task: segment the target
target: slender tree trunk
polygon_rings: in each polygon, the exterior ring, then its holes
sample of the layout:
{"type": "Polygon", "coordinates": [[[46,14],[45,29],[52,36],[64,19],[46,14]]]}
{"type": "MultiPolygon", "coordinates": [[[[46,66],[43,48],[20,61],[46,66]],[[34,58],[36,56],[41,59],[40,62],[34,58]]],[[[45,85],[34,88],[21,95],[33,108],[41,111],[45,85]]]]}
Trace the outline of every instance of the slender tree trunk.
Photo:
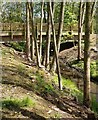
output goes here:
{"type": "Polygon", "coordinates": [[[35,54],[34,45],[34,39],[32,35],[31,42],[31,59],[34,60],[34,52],[35,54]]]}
{"type": "Polygon", "coordinates": [[[56,36],[54,26],[53,14],[51,4],[51,2],[49,2],[50,14],[51,22],[52,26],[53,38],[54,45],[55,53],[56,61],[57,69],[58,79],[59,85],[59,89],[62,90],[62,84],[60,70],[58,56],[58,52],[56,44],[56,36]]]}
{"type": "Polygon", "coordinates": [[[41,60],[42,52],[42,33],[43,21],[43,12],[44,14],[43,10],[44,6],[44,1],[42,0],[41,5],[41,15],[40,28],[40,38],[39,51],[40,60],[41,60]]]}
{"type": "Polygon", "coordinates": [[[85,3],[80,2],[79,9],[79,15],[78,19],[79,17],[78,26],[78,62],[81,58],[81,44],[82,34],[84,21],[85,13],[85,3]]]}
{"type": "Polygon", "coordinates": [[[82,2],[80,2],[79,8],[79,12],[78,25],[78,60],[82,59],[81,58],[81,44],[82,32],[82,27],[81,29],[82,25],[81,27],[82,23],[81,24],[82,20],[82,2]]]}
{"type": "MultiPolygon", "coordinates": [[[[48,63],[49,59],[50,58],[47,58],[49,54],[49,48],[50,44],[49,41],[46,41],[45,51],[44,54],[42,62],[43,65],[45,65],[45,67],[49,67],[47,66],[49,62],[48,63]],[[49,43],[49,44],[48,45],[48,43],[49,43]],[[47,62],[46,63],[46,61],[47,61],[47,62]]],[[[47,40],[51,39],[50,35],[51,37],[50,27],[52,26],[50,25],[47,27],[49,27],[49,32],[50,34],[48,34],[48,29],[47,31],[47,40]],[[48,39],[49,36],[50,38],[48,39]]],[[[50,14],[49,11],[49,3],[47,1],[47,15],[50,14]]],[[[54,14],[55,7],[54,6],[54,2],[52,2],[52,6],[53,16],[54,14]]],[[[48,19],[49,19],[51,18],[47,18],[47,25],[48,25],[48,19]]],[[[51,24],[51,20],[50,19],[50,24],[51,24]]],[[[50,16],[49,15],[49,17],[50,17],[50,16]]]]}
{"type": "Polygon", "coordinates": [[[64,14],[65,6],[65,2],[61,2],[61,10],[60,11],[61,15],[60,13],[59,26],[57,39],[57,43],[58,51],[59,53],[61,40],[63,28],[64,18],[64,14]]]}
{"type": "MultiPolygon", "coordinates": [[[[60,14],[59,25],[57,39],[57,49],[59,53],[61,39],[63,27],[64,17],[64,12],[65,6],[65,2],[61,2],[61,7],[60,14]]],[[[53,57],[52,64],[50,66],[50,71],[52,71],[53,66],[55,70],[55,62],[56,58],[55,60],[55,54],[53,57]]]]}
{"type": "MultiPolygon", "coordinates": [[[[31,52],[31,59],[34,60],[34,55],[35,51],[34,47],[35,49],[34,40],[33,33],[31,36],[31,42],[30,40],[31,44],[31,50],[30,48],[31,52]]],[[[30,2],[29,5],[29,9],[30,19],[30,23],[32,23],[31,20],[32,22],[31,13],[32,15],[30,8],[30,2]]],[[[31,30],[31,28],[29,29],[31,30]]],[[[30,31],[30,32],[31,32],[32,31],[30,31]]]]}
{"type": "Polygon", "coordinates": [[[47,10],[48,18],[47,23],[48,21],[47,26],[47,37],[46,50],[46,58],[45,67],[47,68],[49,65],[49,58],[50,54],[49,56],[50,51],[50,47],[51,33],[51,22],[49,8],[49,1],[47,4],[47,10]]]}
{"type": "Polygon", "coordinates": [[[93,32],[93,17],[95,13],[95,10],[94,10],[96,3],[96,0],[95,1],[95,2],[92,3],[91,14],[91,26],[90,31],[91,35],[93,32]]]}
{"type": "Polygon", "coordinates": [[[86,3],[83,3],[82,8],[82,12],[83,10],[82,15],[82,24],[81,22],[82,26],[82,28],[85,20],[85,15],[86,7],[86,3]]]}
{"type": "Polygon", "coordinates": [[[43,10],[44,18],[44,23],[47,23],[46,12],[45,8],[46,4],[44,1],[44,12],[43,10]]]}
{"type": "Polygon", "coordinates": [[[30,60],[30,26],[29,23],[30,25],[29,20],[29,2],[26,2],[26,52],[28,60],[30,60]]]}
{"type": "Polygon", "coordinates": [[[35,47],[35,49],[37,61],[38,68],[39,67],[41,66],[40,61],[39,53],[38,49],[37,40],[36,31],[34,25],[34,20],[33,7],[33,3],[31,1],[30,6],[30,10],[31,12],[30,13],[32,21],[31,20],[32,24],[32,36],[34,39],[35,47]]]}
{"type": "Polygon", "coordinates": [[[91,17],[90,9],[92,9],[90,7],[91,3],[90,2],[86,2],[86,9],[85,24],[85,37],[84,52],[84,105],[87,105],[85,106],[90,107],[90,29],[91,25],[90,27],[91,23],[90,24],[91,17]]]}

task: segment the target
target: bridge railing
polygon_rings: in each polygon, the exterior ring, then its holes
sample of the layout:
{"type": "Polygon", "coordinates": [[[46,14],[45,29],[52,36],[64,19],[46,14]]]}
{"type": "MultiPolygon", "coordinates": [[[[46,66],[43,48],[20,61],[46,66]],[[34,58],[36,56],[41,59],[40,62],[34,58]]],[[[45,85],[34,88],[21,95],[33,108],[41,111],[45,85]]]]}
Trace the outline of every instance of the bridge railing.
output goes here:
{"type": "MultiPolygon", "coordinates": [[[[0,23],[0,31],[24,31],[26,26],[26,24],[24,23],[0,23]]],[[[77,25],[75,26],[66,26],[64,23],[63,30],[64,31],[77,31],[78,29],[77,25]]],[[[47,23],[43,23],[43,32],[46,32],[47,30],[47,23]]],[[[36,23],[34,27],[36,27],[37,31],[40,32],[40,23],[37,23],[37,25],[36,23]]],[[[55,30],[58,31],[58,28],[59,24],[57,23],[55,23],[55,30]]],[[[30,26],[30,31],[32,28],[30,24],[30,26]]]]}
{"type": "Polygon", "coordinates": [[[5,31],[23,31],[25,27],[23,23],[0,23],[0,30],[5,31]]]}

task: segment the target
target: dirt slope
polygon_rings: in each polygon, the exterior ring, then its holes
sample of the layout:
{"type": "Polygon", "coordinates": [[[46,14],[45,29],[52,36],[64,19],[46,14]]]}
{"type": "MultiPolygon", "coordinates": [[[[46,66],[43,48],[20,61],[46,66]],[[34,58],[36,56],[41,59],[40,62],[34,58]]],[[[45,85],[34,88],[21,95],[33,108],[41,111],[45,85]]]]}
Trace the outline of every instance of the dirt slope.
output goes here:
{"type": "Polygon", "coordinates": [[[2,94],[0,97],[2,100],[9,99],[18,99],[20,100],[24,98],[24,97],[28,97],[32,100],[33,104],[32,106],[22,107],[11,107],[11,106],[8,108],[5,107],[1,108],[0,106],[0,110],[2,113],[2,119],[9,118],[25,118],[29,120],[31,119],[34,120],[43,120],[47,119],[51,120],[53,119],[57,120],[59,119],[70,120],[72,117],[72,120],[84,120],[88,115],[88,114],[92,112],[89,110],[84,106],[83,106],[76,102],[75,98],[71,97],[72,96],[67,95],[63,92],[59,92],[56,85],[54,84],[53,83],[52,75],[50,75],[47,71],[40,69],[37,68],[33,63],[29,64],[25,59],[18,55],[20,54],[13,49],[5,46],[1,44],[0,45],[2,52],[2,63],[0,63],[0,66],[2,66],[2,81],[0,81],[0,90],[2,90],[2,94]]]}

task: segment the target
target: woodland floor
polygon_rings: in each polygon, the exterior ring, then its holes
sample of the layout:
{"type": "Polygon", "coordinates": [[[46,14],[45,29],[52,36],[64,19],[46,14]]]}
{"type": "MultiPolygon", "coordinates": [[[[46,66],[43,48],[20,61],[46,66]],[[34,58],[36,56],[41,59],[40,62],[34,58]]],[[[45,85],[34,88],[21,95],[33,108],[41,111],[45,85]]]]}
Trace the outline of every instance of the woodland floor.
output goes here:
{"type": "MultiPolygon", "coordinates": [[[[34,63],[30,63],[24,59],[24,55],[21,55],[20,53],[9,47],[3,46],[5,45],[0,44],[0,45],[2,52],[2,58],[2,63],[0,63],[0,66],[2,66],[2,80],[0,84],[0,90],[2,94],[1,96],[0,94],[0,99],[4,100],[5,99],[22,99],[25,97],[29,97],[33,102],[34,103],[33,106],[25,107],[16,107],[0,108],[2,120],[5,119],[9,118],[9,120],[17,118],[20,119],[22,118],[30,120],[55,120],[84,120],[87,118],[88,114],[92,113],[91,111],[81,104],[76,101],[74,97],[70,96],[70,95],[63,92],[59,92],[57,87],[53,82],[53,76],[49,73],[43,69],[38,69],[34,63]],[[53,86],[53,91],[49,91],[48,87],[44,87],[48,85],[48,84],[53,86]],[[41,77],[45,80],[46,80],[45,83],[42,81],[38,81],[37,77],[41,77]]],[[[73,53],[69,51],[71,51],[71,50],[60,53],[60,62],[62,62],[62,58],[65,65],[68,62],[70,62],[70,58],[72,62],[72,59],[76,58],[77,54],[75,57],[74,51],[76,54],[76,50],[75,47],[73,53]],[[65,59],[65,63],[64,61],[65,59]]],[[[66,74],[70,73],[70,69],[66,74]]],[[[65,69],[69,69],[68,67],[65,69]]],[[[72,69],[71,72],[73,74],[72,69]]]]}

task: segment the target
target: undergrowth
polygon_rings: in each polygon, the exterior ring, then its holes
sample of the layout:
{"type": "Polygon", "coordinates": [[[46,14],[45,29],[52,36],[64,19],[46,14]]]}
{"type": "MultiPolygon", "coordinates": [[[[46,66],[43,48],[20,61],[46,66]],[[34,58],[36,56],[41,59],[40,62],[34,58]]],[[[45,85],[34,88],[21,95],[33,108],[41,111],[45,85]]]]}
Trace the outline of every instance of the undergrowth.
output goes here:
{"type": "MultiPolygon", "coordinates": [[[[78,98],[77,99],[81,104],[83,101],[83,95],[82,91],[78,89],[76,85],[73,81],[69,79],[65,79],[63,76],[62,79],[63,89],[66,95],[66,91],[70,96],[76,97],[74,98],[78,98]]],[[[58,83],[57,75],[55,75],[53,81],[55,81],[55,84],[59,84],[58,83]]]]}
{"type": "MultiPolygon", "coordinates": [[[[24,64],[20,63],[17,65],[16,63],[18,73],[22,74],[21,75],[21,76],[25,76],[26,75],[29,79],[28,78],[28,84],[26,85],[30,85],[30,86],[33,91],[32,87],[33,89],[34,87],[34,91],[37,92],[42,95],[44,94],[45,96],[48,92],[49,94],[54,93],[51,95],[58,93],[58,89],[55,89],[53,85],[56,85],[58,88],[58,79],[56,73],[53,77],[52,75],[48,77],[47,76],[45,72],[45,71],[37,69],[36,67],[28,68],[24,65],[24,64]],[[29,82],[31,80],[34,79],[34,81],[33,82],[29,82]]],[[[66,79],[62,77],[63,89],[65,88],[66,90],[64,91],[65,95],[67,91],[68,93],[68,94],[77,98],[80,103],[83,103],[83,92],[79,90],[74,82],[69,79],[66,79]]],[[[27,97],[21,100],[13,98],[15,99],[7,99],[0,101],[0,105],[2,102],[2,107],[7,107],[5,108],[14,107],[21,107],[34,106],[35,104],[35,102],[29,98],[27,97]]],[[[93,97],[92,100],[92,109],[93,111],[98,113],[98,101],[97,103],[95,97],[93,97]]],[[[91,72],[93,76],[97,75],[93,72],[95,72],[95,63],[94,61],[91,65],[91,72]]],[[[83,62],[80,62],[80,63],[73,65],[76,66],[83,68],[83,62]]],[[[6,52],[8,51],[4,52],[4,53],[8,53],[6,52]]]]}
{"type": "Polygon", "coordinates": [[[8,98],[0,101],[1,105],[1,107],[6,108],[17,108],[24,107],[28,107],[33,106],[31,107],[35,106],[35,102],[30,98],[28,97],[23,98],[22,100],[20,99],[12,98],[10,99],[8,98]]]}
{"type": "Polygon", "coordinates": [[[43,76],[44,72],[40,71],[41,72],[37,72],[36,75],[37,84],[36,89],[42,93],[43,94],[48,93],[52,94],[50,93],[54,92],[54,89],[52,85],[50,80],[45,80],[44,75],[43,76]]]}
{"type": "Polygon", "coordinates": [[[25,51],[25,48],[26,44],[23,40],[22,42],[11,42],[8,44],[12,45],[10,46],[16,50],[21,51],[25,51]]]}
{"type": "Polygon", "coordinates": [[[98,114],[98,99],[97,101],[98,97],[97,99],[98,96],[93,95],[91,101],[91,108],[94,112],[98,114]]]}
{"type": "MultiPolygon", "coordinates": [[[[98,66],[97,68],[98,64],[97,66],[98,60],[95,61],[91,61],[90,68],[91,77],[93,77],[97,82],[98,78],[98,68],[97,70],[98,66]]],[[[84,62],[82,61],[78,61],[80,62],[76,62],[75,64],[72,64],[72,66],[77,67],[83,70],[84,66],[84,62]]]]}

